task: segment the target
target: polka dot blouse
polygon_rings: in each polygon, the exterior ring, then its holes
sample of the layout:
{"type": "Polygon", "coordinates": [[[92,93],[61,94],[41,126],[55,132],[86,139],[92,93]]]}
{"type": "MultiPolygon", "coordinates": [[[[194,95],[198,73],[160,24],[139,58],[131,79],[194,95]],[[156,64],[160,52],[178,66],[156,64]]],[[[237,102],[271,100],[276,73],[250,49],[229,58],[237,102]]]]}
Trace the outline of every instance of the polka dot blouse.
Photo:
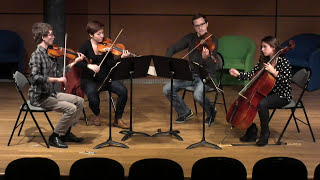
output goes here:
{"type": "MultiPolygon", "coordinates": [[[[291,67],[288,60],[283,57],[279,57],[276,65],[275,69],[279,72],[277,78],[276,76],[276,81],[274,86],[272,90],[272,92],[277,94],[281,97],[279,98],[285,98],[290,102],[292,98],[291,79],[292,78],[291,73],[291,67]]],[[[241,80],[250,80],[255,73],[259,70],[259,61],[252,70],[248,72],[240,72],[240,75],[237,77],[241,80]]]]}

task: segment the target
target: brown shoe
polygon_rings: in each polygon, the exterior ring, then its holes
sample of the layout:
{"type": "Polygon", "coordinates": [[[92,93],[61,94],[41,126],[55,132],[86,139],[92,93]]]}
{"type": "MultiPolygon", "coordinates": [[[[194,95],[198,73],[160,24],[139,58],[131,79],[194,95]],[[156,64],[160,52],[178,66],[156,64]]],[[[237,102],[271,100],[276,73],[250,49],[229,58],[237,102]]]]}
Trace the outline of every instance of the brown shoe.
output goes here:
{"type": "Polygon", "coordinates": [[[120,119],[121,120],[118,120],[117,124],[114,120],[112,123],[113,127],[118,127],[124,129],[129,129],[129,126],[126,124],[120,119]]]}
{"type": "Polygon", "coordinates": [[[93,120],[94,125],[97,126],[101,126],[101,121],[99,116],[96,116],[93,120]]]}

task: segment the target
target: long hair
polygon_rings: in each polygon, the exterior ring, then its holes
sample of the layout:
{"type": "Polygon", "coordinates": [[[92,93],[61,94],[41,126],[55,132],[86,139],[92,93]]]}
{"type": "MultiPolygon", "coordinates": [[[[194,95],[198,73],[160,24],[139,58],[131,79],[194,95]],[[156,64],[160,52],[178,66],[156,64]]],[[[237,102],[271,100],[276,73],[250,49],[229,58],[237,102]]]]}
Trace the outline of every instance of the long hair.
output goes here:
{"type": "Polygon", "coordinates": [[[263,42],[269,45],[270,47],[275,48],[274,53],[278,52],[281,48],[281,46],[280,46],[278,41],[275,37],[271,36],[265,36],[261,41],[260,49],[261,51],[259,59],[259,68],[261,69],[263,67],[263,63],[265,63],[269,61],[270,59],[270,57],[264,56],[264,55],[261,49],[262,49],[262,42],[263,42]]]}

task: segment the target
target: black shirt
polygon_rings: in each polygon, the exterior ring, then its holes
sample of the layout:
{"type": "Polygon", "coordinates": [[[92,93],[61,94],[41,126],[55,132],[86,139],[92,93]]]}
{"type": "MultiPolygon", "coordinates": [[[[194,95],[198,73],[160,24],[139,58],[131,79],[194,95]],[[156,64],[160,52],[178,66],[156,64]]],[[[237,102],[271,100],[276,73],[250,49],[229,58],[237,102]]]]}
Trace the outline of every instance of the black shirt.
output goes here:
{"type": "MultiPolygon", "coordinates": [[[[196,32],[189,34],[185,36],[179,41],[167,49],[166,56],[171,57],[175,54],[187,48],[189,52],[196,46],[196,42],[200,39],[197,34],[196,32]]],[[[202,54],[203,53],[196,49],[194,51],[189,54],[189,59],[191,70],[194,74],[199,74],[196,69],[197,68],[193,68],[194,64],[190,62],[196,62],[201,65],[205,67],[205,68],[212,77],[215,77],[216,68],[216,64],[211,57],[205,60],[202,59],[202,54]]],[[[215,47],[214,51],[212,53],[215,58],[217,54],[218,44],[218,40],[214,37],[212,36],[215,47]]]]}
{"type": "MultiPolygon", "coordinates": [[[[109,72],[111,67],[113,67],[114,64],[115,66],[115,62],[113,54],[110,52],[100,67],[100,71],[97,73],[95,77],[93,77],[94,73],[92,70],[87,68],[88,63],[85,61],[81,61],[76,64],[75,67],[80,67],[82,70],[82,74],[81,78],[84,79],[90,79],[99,82],[103,82],[103,81],[109,72]]],[[[79,50],[80,53],[84,54],[87,58],[92,60],[92,64],[94,64],[99,65],[103,59],[105,55],[106,54],[98,55],[95,54],[90,40],[87,40],[81,47],[79,50]]]]}

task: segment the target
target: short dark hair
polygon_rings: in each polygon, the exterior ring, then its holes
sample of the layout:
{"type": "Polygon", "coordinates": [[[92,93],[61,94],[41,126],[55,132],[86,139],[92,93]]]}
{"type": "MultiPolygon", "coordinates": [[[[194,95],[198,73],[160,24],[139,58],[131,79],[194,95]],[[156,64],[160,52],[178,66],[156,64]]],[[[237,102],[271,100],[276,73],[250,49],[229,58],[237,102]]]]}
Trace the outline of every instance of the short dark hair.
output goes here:
{"type": "Polygon", "coordinates": [[[104,24],[98,21],[94,21],[96,20],[92,21],[89,21],[86,27],[86,31],[88,34],[92,34],[92,35],[98,31],[104,28],[104,24]]]}
{"type": "Polygon", "coordinates": [[[48,36],[50,30],[53,30],[53,28],[50,24],[41,22],[37,22],[39,23],[35,23],[32,27],[32,32],[34,41],[38,44],[42,42],[42,37],[44,37],[48,36]]]}
{"type": "Polygon", "coordinates": [[[192,19],[192,23],[194,26],[193,21],[197,19],[202,18],[205,20],[205,23],[209,22],[208,21],[206,16],[200,13],[196,14],[195,14],[192,19]]]}

